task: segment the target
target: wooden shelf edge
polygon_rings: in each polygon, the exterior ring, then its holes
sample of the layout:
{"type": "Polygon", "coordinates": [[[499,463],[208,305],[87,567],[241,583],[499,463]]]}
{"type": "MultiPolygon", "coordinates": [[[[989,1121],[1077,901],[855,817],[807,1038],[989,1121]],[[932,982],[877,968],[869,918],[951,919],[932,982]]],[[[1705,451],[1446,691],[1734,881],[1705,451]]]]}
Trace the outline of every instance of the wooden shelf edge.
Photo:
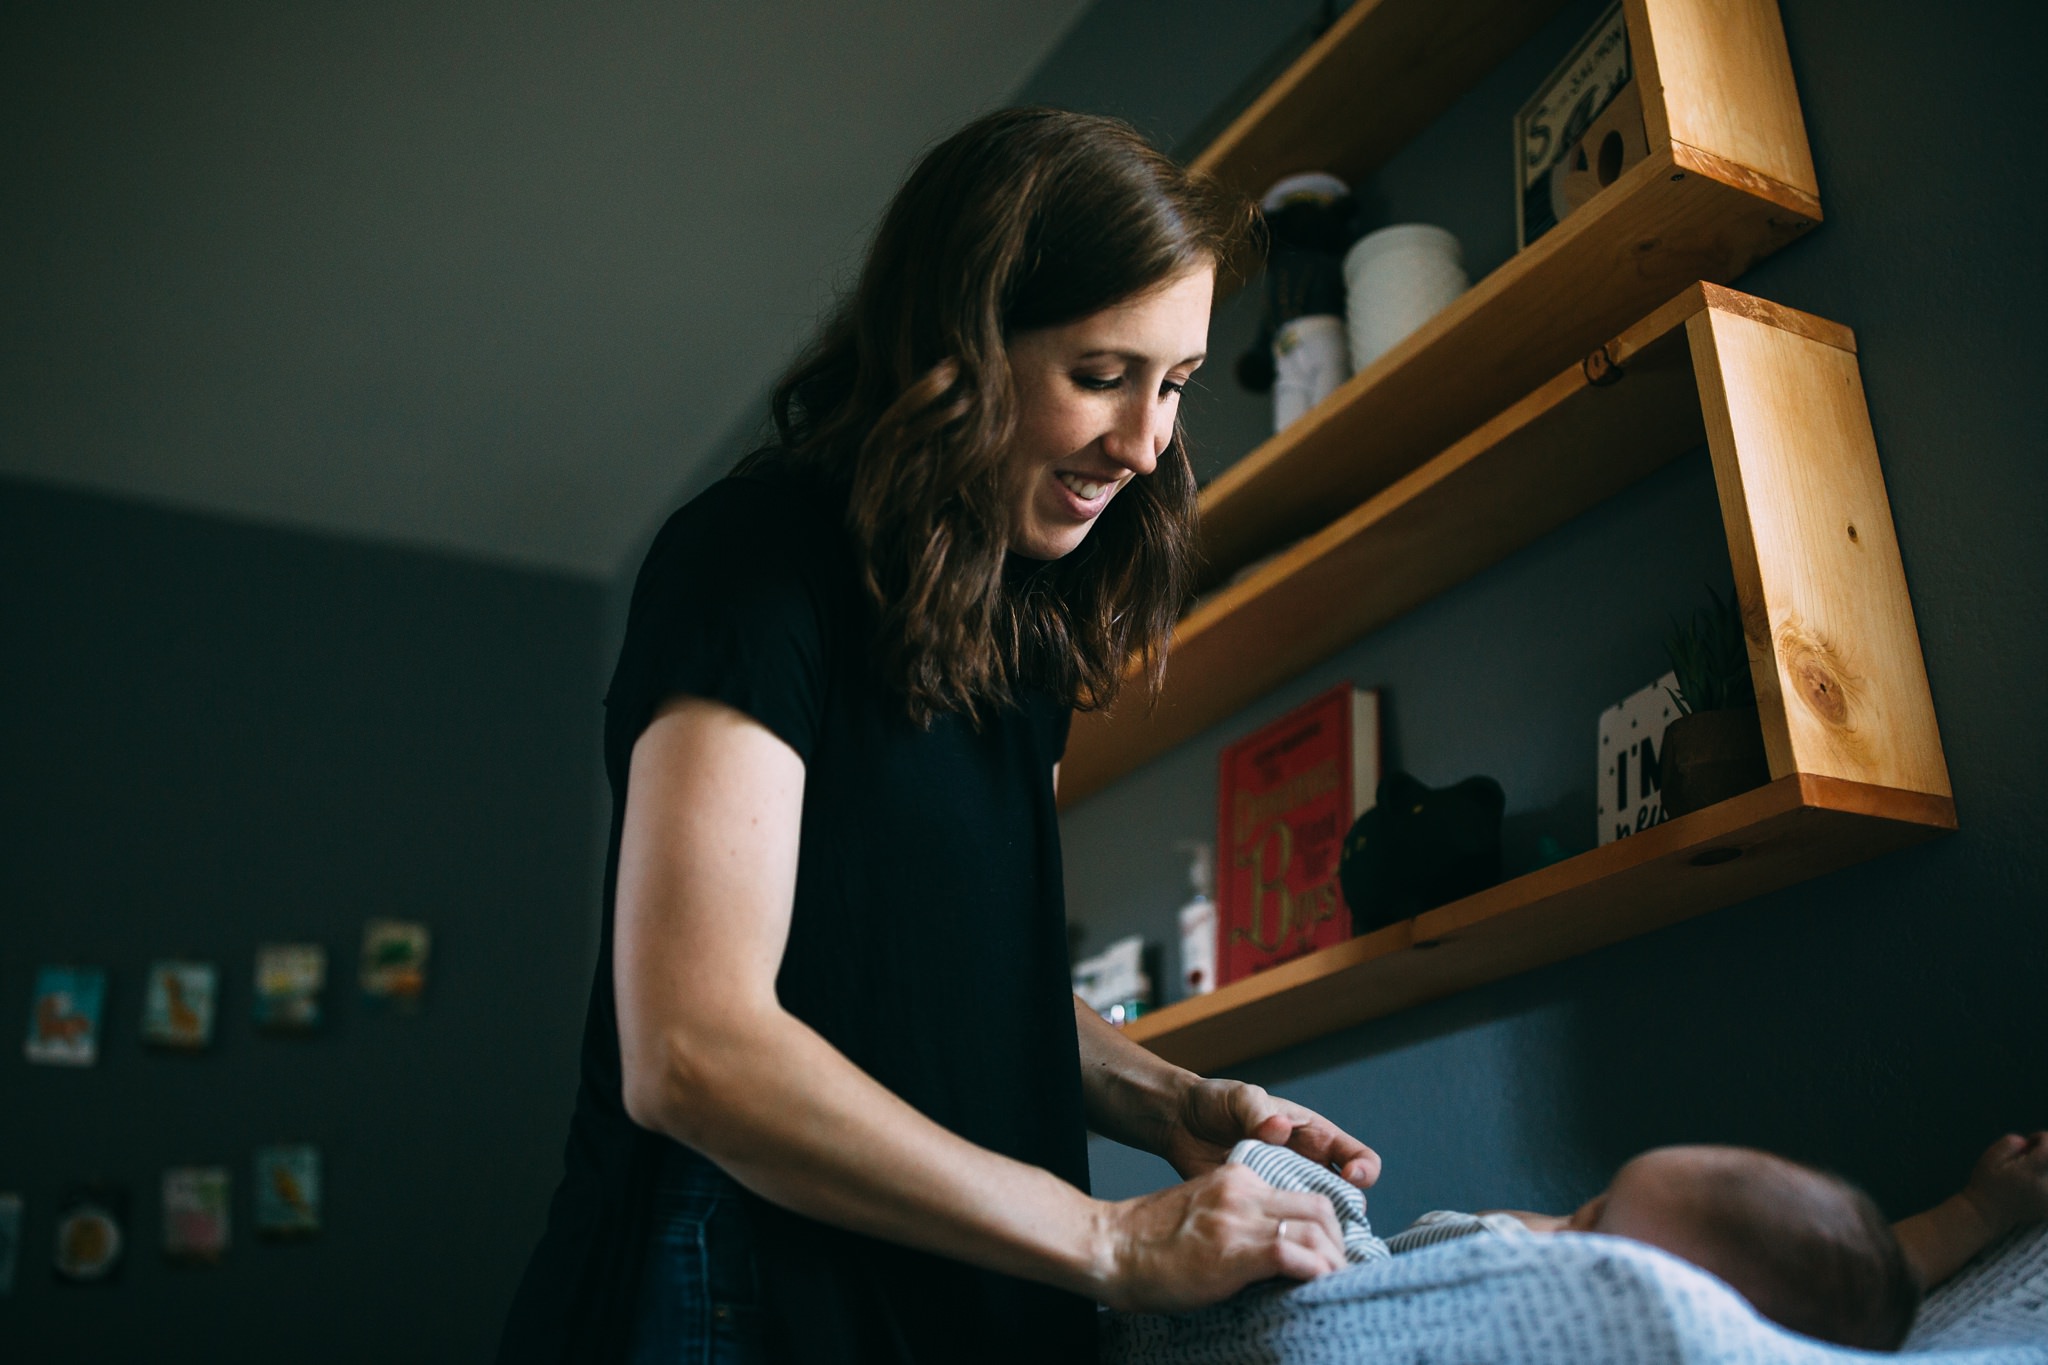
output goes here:
{"type": "Polygon", "coordinates": [[[1803,221],[1808,228],[1824,220],[1818,196],[1729,159],[1679,141],[1670,143],[1674,164],[1692,173],[1704,175],[1738,187],[1757,198],[1777,205],[1794,219],[1803,221]]]}
{"type": "Polygon", "coordinates": [[[1176,1064],[1205,1071],[1259,1056],[1450,994],[1601,947],[1955,830],[1954,802],[1945,797],[1795,773],[1749,793],[1500,884],[1488,890],[1141,1017],[1128,1026],[1126,1035],[1176,1064]]]}

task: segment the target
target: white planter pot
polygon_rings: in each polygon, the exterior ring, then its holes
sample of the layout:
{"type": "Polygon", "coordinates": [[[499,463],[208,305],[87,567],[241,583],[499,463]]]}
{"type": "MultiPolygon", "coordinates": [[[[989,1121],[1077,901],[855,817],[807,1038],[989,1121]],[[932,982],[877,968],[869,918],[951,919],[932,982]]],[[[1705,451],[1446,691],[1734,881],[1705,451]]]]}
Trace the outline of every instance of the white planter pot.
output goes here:
{"type": "Polygon", "coordinates": [[[1382,228],[1363,237],[1347,253],[1343,267],[1347,290],[1347,328],[1353,370],[1367,367],[1454,300],[1468,287],[1460,244],[1454,234],[1430,224],[1404,224],[1382,228]]]}

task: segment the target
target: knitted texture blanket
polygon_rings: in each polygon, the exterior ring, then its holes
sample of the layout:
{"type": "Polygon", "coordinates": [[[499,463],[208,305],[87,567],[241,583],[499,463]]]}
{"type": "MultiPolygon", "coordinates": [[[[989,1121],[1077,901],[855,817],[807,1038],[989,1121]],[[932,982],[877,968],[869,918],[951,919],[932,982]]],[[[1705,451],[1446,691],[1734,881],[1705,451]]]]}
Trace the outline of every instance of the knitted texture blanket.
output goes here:
{"type": "Polygon", "coordinates": [[[1891,1358],[1919,1365],[2048,1365],[2048,1224],[2008,1239],[1931,1296],[1902,1354],[1880,1357],[1819,1343],[1768,1323],[1722,1281],[1676,1257],[1635,1241],[1593,1234],[1551,1235],[1521,1233],[1467,1216],[1466,1234],[1395,1255],[1409,1232],[1383,1242],[1369,1228],[1363,1195],[1317,1165],[1282,1149],[1243,1145],[1231,1156],[1278,1187],[1324,1192],[1335,1205],[1351,1265],[1304,1285],[1257,1285],[1222,1305],[1179,1316],[1104,1313],[1102,1359],[1114,1365],[1488,1365],[1837,1365],[1891,1358]]]}

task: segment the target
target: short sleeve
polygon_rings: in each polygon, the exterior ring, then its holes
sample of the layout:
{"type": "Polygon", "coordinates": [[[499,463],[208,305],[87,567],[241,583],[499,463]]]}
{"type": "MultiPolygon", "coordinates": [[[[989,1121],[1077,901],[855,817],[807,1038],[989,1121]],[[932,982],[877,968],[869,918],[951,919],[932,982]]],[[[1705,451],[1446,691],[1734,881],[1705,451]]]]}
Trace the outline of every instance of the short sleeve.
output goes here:
{"type": "Polygon", "coordinates": [[[808,762],[821,720],[828,668],[831,579],[844,571],[838,551],[843,541],[836,525],[800,495],[761,481],[733,477],[714,486],[673,515],[657,536],[636,581],[620,658],[606,696],[608,758],[622,762],[661,704],[676,696],[695,696],[724,703],[760,722],[808,762]]]}

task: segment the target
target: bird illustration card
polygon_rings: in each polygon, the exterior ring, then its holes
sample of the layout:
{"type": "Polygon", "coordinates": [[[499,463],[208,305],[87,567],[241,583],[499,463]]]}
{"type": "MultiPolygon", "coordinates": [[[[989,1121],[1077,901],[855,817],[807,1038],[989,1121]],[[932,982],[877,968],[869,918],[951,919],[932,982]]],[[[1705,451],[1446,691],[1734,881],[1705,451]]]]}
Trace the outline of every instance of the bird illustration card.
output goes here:
{"type": "Polygon", "coordinates": [[[319,944],[269,944],[257,949],[255,976],[255,1019],[260,1029],[273,1033],[297,1033],[313,1031],[321,1021],[321,998],[326,982],[327,959],[325,947],[319,944]]]}
{"type": "Polygon", "coordinates": [[[377,919],[366,922],[360,972],[362,990],[367,998],[403,1008],[415,1008],[423,996],[430,937],[427,927],[419,923],[377,919]]]}
{"type": "Polygon", "coordinates": [[[217,973],[214,964],[184,961],[158,961],[150,967],[146,985],[142,1034],[145,1042],[168,1048],[196,1050],[206,1047],[212,1036],[217,988],[217,973]]]}
{"type": "Polygon", "coordinates": [[[126,1190],[117,1185],[91,1184],[70,1187],[59,1204],[53,1268],[60,1281],[78,1284],[104,1283],[116,1278],[124,1256],[128,1202],[126,1190]]]}
{"type": "Polygon", "coordinates": [[[106,974],[102,970],[71,967],[45,967],[37,971],[24,1054],[31,1063],[57,1065],[90,1066],[96,1061],[97,1041],[106,988],[106,974]]]}
{"type": "Polygon", "coordinates": [[[269,1146],[258,1150],[255,1157],[253,1193],[254,1225],[260,1237],[280,1239],[310,1236],[321,1227],[321,1159],[318,1147],[294,1144],[269,1146]]]}
{"type": "Polygon", "coordinates": [[[180,1262],[214,1262],[228,1249],[230,1238],[230,1172],[222,1167],[181,1167],[166,1169],[163,1176],[163,1223],[165,1257],[180,1262]]]}

